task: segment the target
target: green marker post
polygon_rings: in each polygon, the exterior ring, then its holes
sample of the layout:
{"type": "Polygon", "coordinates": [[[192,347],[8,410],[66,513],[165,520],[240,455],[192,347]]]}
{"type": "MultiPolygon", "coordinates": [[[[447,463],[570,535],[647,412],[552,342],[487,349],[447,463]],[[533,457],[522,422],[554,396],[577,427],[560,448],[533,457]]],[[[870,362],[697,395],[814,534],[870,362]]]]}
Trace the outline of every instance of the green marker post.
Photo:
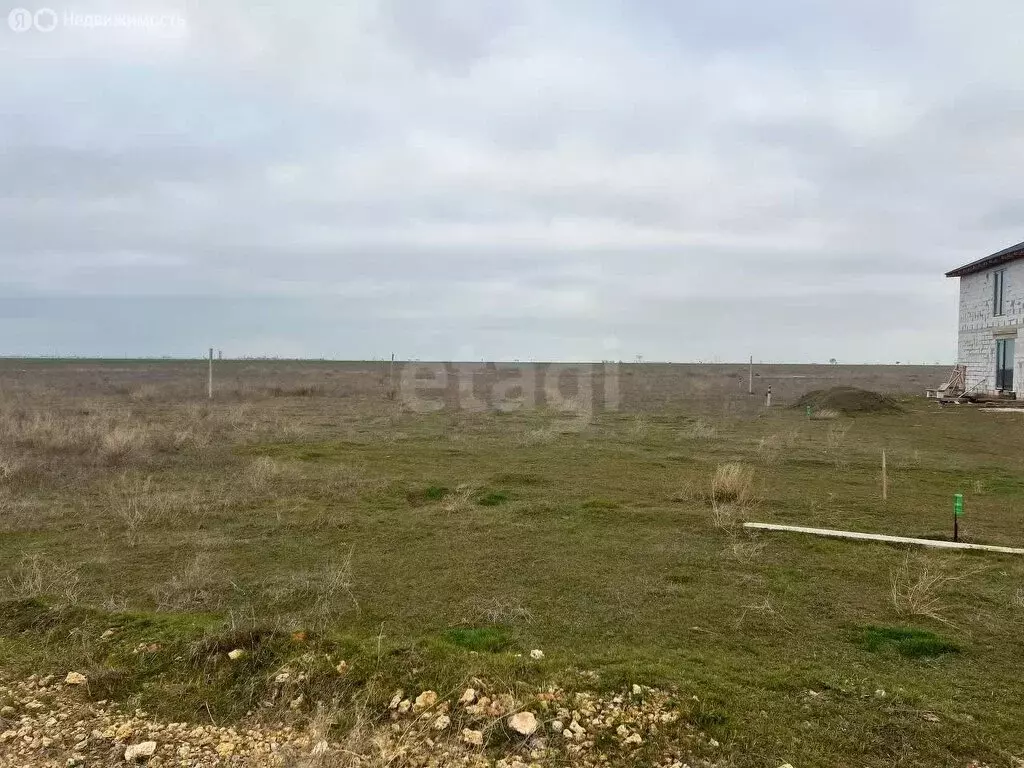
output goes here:
{"type": "Polygon", "coordinates": [[[963,516],[964,506],[964,497],[962,493],[955,493],[954,498],[953,536],[953,542],[958,542],[958,529],[959,519],[963,516]]]}
{"type": "Polygon", "coordinates": [[[809,421],[811,419],[812,413],[812,409],[810,405],[806,405],[806,415],[809,421]]]}

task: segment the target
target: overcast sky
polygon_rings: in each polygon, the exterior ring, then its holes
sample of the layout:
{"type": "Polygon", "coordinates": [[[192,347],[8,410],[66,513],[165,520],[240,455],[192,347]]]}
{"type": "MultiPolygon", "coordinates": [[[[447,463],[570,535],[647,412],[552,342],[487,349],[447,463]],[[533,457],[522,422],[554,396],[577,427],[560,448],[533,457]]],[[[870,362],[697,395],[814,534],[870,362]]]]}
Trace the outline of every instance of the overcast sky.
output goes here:
{"type": "Polygon", "coordinates": [[[1024,239],[1024,4],[1017,0],[860,0],[841,3],[801,0],[366,0],[253,4],[248,0],[49,3],[38,24],[56,29],[15,31],[5,22],[16,5],[35,13],[40,4],[0,2],[0,354],[199,355],[212,344],[230,355],[492,359],[720,360],[953,362],[956,344],[956,283],[943,272],[1024,239]],[[67,14],[160,15],[154,27],[92,26],[67,14]]]}

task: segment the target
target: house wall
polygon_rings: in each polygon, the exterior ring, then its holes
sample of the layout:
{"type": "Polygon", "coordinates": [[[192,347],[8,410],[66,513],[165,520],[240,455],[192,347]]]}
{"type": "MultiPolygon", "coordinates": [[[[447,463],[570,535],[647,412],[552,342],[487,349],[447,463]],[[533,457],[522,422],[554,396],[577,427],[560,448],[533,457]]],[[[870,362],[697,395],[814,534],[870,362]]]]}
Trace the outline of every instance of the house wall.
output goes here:
{"type": "Polygon", "coordinates": [[[958,359],[967,369],[967,389],[980,392],[991,392],[995,390],[996,338],[1015,334],[1014,388],[1019,392],[1024,392],[1024,336],[1018,333],[1024,326],[1024,260],[1018,260],[999,267],[1005,269],[1004,314],[997,317],[993,315],[993,275],[996,269],[960,278],[960,297],[958,359]]]}

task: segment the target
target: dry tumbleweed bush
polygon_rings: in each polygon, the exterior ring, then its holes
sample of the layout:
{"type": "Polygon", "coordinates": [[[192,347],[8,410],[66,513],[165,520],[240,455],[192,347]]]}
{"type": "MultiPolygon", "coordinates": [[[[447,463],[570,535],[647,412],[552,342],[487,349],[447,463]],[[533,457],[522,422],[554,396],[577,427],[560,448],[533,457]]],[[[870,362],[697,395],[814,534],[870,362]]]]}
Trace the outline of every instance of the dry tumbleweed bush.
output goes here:
{"type": "Polygon", "coordinates": [[[909,553],[891,573],[890,578],[891,599],[898,616],[921,616],[951,625],[953,624],[943,615],[947,609],[942,599],[942,593],[949,586],[979,573],[983,568],[962,569],[960,560],[943,559],[933,555],[923,555],[912,558],[909,553]]]}

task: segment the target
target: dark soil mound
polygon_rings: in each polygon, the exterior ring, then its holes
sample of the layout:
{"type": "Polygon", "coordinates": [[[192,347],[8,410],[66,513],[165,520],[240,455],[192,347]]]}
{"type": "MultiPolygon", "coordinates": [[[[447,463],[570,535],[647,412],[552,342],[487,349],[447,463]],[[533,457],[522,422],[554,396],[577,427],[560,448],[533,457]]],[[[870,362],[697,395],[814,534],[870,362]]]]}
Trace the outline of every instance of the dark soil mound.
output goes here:
{"type": "Polygon", "coordinates": [[[799,399],[794,407],[803,408],[809,406],[816,411],[830,410],[846,415],[873,414],[889,414],[902,412],[902,408],[891,398],[876,392],[852,387],[835,387],[825,390],[816,390],[808,393],[799,399]]]}

